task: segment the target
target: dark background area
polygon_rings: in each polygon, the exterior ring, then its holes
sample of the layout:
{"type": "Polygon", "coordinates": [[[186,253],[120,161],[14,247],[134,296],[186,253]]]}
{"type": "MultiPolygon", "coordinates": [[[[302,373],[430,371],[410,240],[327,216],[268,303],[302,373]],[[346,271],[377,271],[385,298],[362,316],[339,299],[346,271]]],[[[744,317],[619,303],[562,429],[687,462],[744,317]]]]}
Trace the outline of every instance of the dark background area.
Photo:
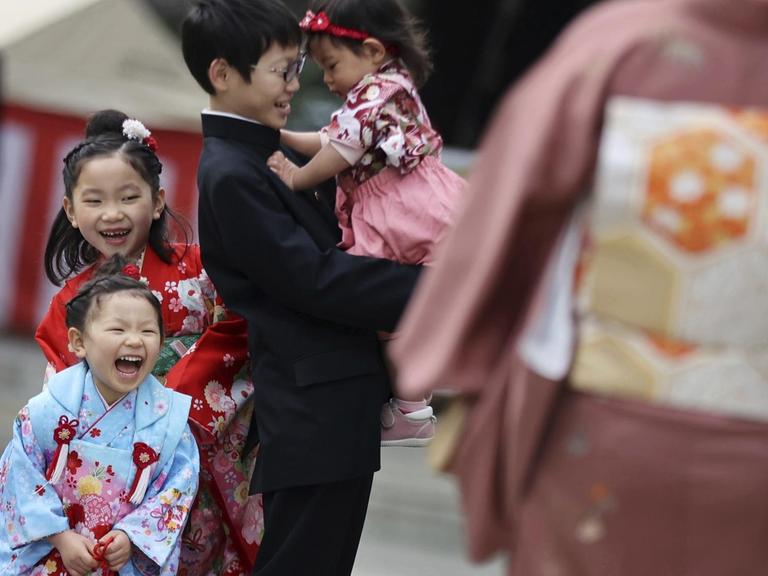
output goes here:
{"type": "Polygon", "coordinates": [[[498,99],[513,82],[541,55],[570,20],[596,0],[473,0],[469,3],[429,1],[421,2],[421,17],[430,30],[436,73],[420,92],[432,120],[449,144],[462,147],[473,147],[498,99]]]}
{"type": "MultiPolygon", "coordinates": [[[[474,0],[468,1],[406,0],[406,4],[423,22],[428,31],[436,71],[420,92],[433,122],[448,145],[473,149],[500,96],[547,48],[566,24],[578,13],[598,0],[474,0]]],[[[324,124],[339,103],[330,99],[321,82],[320,75],[314,66],[308,66],[302,78],[301,100],[291,124],[316,128],[324,124]]],[[[170,28],[177,32],[189,4],[187,0],[147,0],[164,18],[170,28]]],[[[308,7],[308,0],[286,0],[298,18],[308,7]]]]}

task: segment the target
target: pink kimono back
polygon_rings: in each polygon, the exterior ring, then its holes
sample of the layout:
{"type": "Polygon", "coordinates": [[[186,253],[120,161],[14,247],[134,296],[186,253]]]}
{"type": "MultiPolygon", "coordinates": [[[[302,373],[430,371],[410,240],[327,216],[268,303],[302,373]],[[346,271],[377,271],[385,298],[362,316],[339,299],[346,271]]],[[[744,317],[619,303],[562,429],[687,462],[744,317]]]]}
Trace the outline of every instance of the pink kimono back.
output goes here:
{"type": "Polygon", "coordinates": [[[434,269],[422,281],[392,346],[401,388],[415,394],[448,384],[463,393],[470,410],[452,465],[461,485],[471,555],[480,560],[501,549],[509,552],[509,574],[531,576],[689,574],[701,576],[764,575],[768,561],[765,491],[768,487],[768,374],[765,370],[764,280],[766,175],[765,117],[768,112],[768,2],[764,0],[636,0],[601,3],[573,24],[547,56],[510,92],[493,118],[470,179],[470,198],[434,269]],[[583,233],[586,242],[567,258],[571,225],[583,233]]]}

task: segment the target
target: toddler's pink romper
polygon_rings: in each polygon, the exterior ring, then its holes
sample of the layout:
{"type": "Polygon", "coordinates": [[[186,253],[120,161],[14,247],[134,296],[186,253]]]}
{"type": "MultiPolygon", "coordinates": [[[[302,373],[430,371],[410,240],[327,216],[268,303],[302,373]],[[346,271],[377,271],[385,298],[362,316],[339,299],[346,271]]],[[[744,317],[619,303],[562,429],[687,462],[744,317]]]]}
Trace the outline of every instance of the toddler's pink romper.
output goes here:
{"type": "Polygon", "coordinates": [[[349,91],[344,106],[334,113],[329,125],[321,131],[352,166],[337,176],[336,212],[342,232],[340,247],[352,254],[381,257],[412,264],[429,263],[433,258],[433,251],[448,228],[453,222],[460,196],[465,187],[465,181],[442,163],[439,158],[443,143],[440,135],[432,128],[427,114],[407,70],[399,60],[390,60],[375,73],[367,75],[349,91]]]}

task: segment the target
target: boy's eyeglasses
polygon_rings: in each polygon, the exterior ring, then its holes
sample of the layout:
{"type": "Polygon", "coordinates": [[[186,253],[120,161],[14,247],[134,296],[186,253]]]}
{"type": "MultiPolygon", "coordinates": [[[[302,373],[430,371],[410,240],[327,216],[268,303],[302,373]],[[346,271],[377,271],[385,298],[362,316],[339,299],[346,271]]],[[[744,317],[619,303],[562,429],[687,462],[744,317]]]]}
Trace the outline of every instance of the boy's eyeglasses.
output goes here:
{"type": "MultiPolygon", "coordinates": [[[[301,52],[297,59],[288,64],[285,68],[269,68],[268,71],[272,73],[276,73],[281,75],[286,83],[289,83],[301,73],[307,58],[307,52],[301,52]]],[[[253,64],[250,68],[254,69],[258,69],[257,65],[253,64]]]]}

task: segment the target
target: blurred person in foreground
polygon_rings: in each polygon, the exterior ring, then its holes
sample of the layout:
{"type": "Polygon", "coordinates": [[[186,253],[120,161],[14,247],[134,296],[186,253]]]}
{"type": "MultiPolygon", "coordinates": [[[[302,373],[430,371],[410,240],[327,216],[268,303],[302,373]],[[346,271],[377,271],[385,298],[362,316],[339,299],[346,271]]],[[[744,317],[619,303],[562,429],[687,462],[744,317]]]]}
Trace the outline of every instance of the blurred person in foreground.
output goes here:
{"type": "Polygon", "coordinates": [[[768,301],[765,297],[768,182],[768,0],[635,0],[603,3],[573,22],[547,55],[506,97],[491,123],[471,176],[469,203],[410,304],[392,350],[402,391],[421,394],[447,382],[459,392],[465,415],[446,466],[458,476],[467,519],[470,556],[479,561],[500,550],[508,553],[508,574],[531,576],[616,575],[763,575],[768,568],[768,503],[768,301]]]}

